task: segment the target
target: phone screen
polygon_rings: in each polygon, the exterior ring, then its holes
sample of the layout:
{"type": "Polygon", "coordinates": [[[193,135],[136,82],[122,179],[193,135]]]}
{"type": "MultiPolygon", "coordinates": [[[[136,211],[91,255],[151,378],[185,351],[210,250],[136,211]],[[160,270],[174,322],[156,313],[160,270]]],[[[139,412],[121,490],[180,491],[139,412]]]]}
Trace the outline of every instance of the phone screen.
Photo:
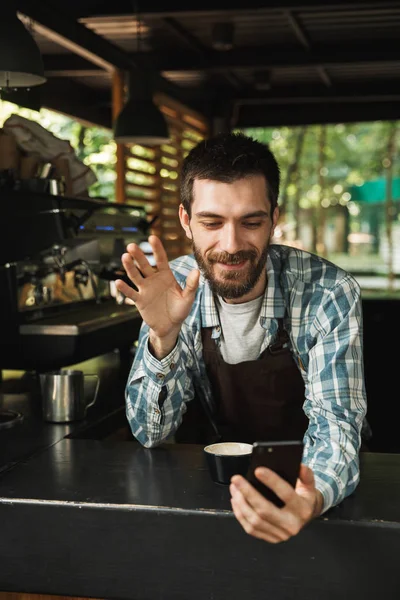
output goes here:
{"type": "Polygon", "coordinates": [[[270,489],[257,479],[254,473],[255,469],[260,466],[264,466],[274,471],[291,485],[295,487],[300,468],[303,451],[303,441],[295,440],[290,441],[276,442],[254,442],[253,447],[250,464],[246,478],[255,488],[269,500],[279,507],[284,505],[281,499],[270,489]]]}

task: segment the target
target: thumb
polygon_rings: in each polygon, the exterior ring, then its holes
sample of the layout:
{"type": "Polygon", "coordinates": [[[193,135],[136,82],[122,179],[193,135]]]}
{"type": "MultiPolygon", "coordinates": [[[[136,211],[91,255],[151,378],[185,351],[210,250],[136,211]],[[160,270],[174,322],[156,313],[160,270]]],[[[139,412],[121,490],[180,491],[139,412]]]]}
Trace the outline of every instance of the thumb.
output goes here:
{"type": "Polygon", "coordinates": [[[198,287],[199,283],[200,274],[199,270],[195,269],[195,270],[191,271],[188,276],[186,281],[186,285],[183,291],[183,298],[187,298],[195,293],[198,287]]]}
{"type": "Polygon", "coordinates": [[[301,464],[299,475],[299,478],[302,484],[307,487],[314,487],[315,483],[313,471],[310,468],[303,464],[301,464]]]}

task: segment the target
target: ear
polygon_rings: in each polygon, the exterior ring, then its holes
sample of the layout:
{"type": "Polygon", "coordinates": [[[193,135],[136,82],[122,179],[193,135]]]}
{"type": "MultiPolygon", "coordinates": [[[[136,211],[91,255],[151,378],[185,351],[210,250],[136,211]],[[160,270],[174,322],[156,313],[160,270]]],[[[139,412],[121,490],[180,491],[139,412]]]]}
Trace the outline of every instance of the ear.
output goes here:
{"type": "Polygon", "coordinates": [[[185,231],[186,235],[189,239],[192,239],[192,234],[190,228],[190,219],[188,214],[184,208],[182,204],[180,204],[179,209],[179,217],[181,225],[185,231]]]}
{"type": "Polygon", "coordinates": [[[273,237],[275,229],[276,226],[279,218],[279,208],[280,207],[276,206],[273,212],[272,221],[272,227],[270,235],[270,239],[273,237]]]}

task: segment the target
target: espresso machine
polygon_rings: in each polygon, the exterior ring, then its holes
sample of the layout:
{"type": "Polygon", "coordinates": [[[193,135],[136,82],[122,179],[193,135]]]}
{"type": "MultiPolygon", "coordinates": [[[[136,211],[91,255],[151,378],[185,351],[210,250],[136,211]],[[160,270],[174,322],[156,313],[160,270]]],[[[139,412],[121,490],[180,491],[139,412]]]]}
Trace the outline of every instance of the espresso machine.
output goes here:
{"type": "Polygon", "coordinates": [[[32,370],[43,372],[74,364],[113,350],[131,348],[138,335],[142,320],[136,308],[115,289],[114,279],[121,278],[129,282],[121,263],[121,256],[130,241],[146,245],[151,225],[143,208],[88,198],[71,198],[43,193],[30,194],[25,192],[0,189],[0,217],[2,228],[0,243],[0,346],[1,350],[0,369],[32,370]]]}

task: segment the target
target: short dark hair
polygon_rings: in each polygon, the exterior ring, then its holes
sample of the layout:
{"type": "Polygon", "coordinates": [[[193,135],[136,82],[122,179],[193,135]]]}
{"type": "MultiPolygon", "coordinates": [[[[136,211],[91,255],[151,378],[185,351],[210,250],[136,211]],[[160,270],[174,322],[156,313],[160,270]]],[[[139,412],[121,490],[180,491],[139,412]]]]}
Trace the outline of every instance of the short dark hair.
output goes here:
{"type": "Polygon", "coordinates": [[[210,138],[203,140],[192,149],[185,158],[182,166],[180,187],[181,203],[190,217],[193,198],[193,184],[195,179],[208,179],[225,183],[231,183],[237,180],[254,175],[261,175],[265,177],[269,200],[271,205],[271,216],[278,202],[280,178],[280,171],[279,166],[273,154],[267,144],[262,143],[240,132],[222,133],[210,138]]]}

